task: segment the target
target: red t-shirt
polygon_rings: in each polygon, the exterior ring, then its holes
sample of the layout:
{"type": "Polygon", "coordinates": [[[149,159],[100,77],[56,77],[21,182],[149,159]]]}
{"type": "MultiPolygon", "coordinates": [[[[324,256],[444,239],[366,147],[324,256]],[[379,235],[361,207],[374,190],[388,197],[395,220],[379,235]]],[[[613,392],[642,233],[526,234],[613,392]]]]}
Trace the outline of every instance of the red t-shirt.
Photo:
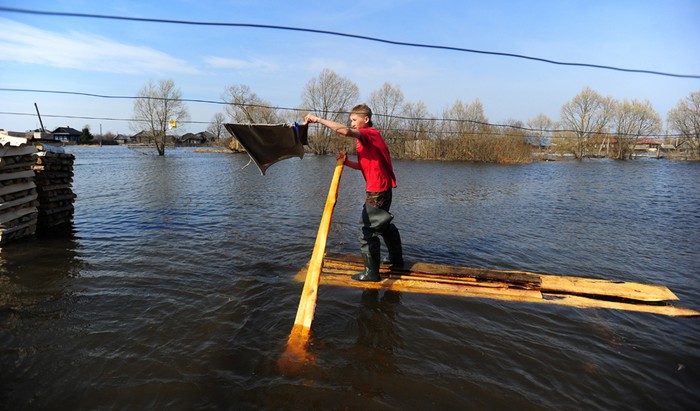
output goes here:
{"type": "Polygon", "coordinates": [[[362,138],[356,140],[358,161],[361,171],[366,181],[366,191],[371,192],[381,192],[396,187],[396,179],[394,173],[389,150],[381,134],[377,129],[369,127],[357,129],[362,134],[362,138]]]}

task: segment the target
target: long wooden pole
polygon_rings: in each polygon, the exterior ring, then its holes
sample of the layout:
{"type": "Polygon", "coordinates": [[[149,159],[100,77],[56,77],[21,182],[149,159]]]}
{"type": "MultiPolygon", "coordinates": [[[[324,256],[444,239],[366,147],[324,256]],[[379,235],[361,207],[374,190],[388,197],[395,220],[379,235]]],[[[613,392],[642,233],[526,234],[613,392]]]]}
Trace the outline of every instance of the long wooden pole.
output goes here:
{"type": "Polygon", "coordinates": [[[283,366],[287,366],[291,363],[307,360],[306,348],[309,338],[311,324],[314,316],[318,293],[318,288],[324,259],[326,243],[337,198],[339,184],[343,169],[346,156],[339,158],[336,164],[333,177],[328,194],[323,214],[319,227],[315,244],[309,264],[294,325],[290,334],[285,352],[280,362],[283,366]]]}

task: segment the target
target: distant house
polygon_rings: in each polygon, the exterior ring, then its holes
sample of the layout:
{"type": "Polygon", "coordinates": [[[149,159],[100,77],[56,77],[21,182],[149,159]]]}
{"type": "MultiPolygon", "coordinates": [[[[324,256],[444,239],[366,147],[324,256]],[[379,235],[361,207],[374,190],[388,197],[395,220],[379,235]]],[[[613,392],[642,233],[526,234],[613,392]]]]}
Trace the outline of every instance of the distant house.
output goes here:
{"type": "Polygon", "coordinates": [[[145,130],[143,130],[138,133],[130,137],[129,144],[149,144],[153,143],[153,138],[151,133],[145,130]]]}
{"type": "Polygon", "coordinates": [[[66,126],[67,127],[59,127],[52,131],[53,139],[58,141],[67,142],[75,142],[79,141],[81,136],[82,132],[70,127],[66,126]]]}
{"type": "Polygon", "coordinates": [[[672,144],[662,144],[660,147],[660,149],[664,152],[675,152],[676,150],[676,146],[672,144]]]}
{"type": "Polygon", "coordinates": [[[635,142],[634,149],[634,155],[637,157],[650,157],[661,158],[662,149],[662,142],[651,138],[644,138],[635,142]]]}
{"type": "Polygon", "coordinates": [[[188,133],[178,138],[177,143],[180,146],[199,146],[204,145],[214,138],[213,134],[207,131],[196,133],[188,133]]]}
{"type": "Polygon", "coordinates": [[[129,136],[121,134],[119,134],[114,138],[115,142],[119,145],[131,144],[135,144],[136,140],[135,136],[129,136]]]}
{"type": "Polygon", "coordinates": [[[551,139],[549,136],[538,134],[528,134],[524,137],[527,144],[538,151],[543,152],[547,151],[552,145],[551,139]]]}
{"type": "Polygon", "coordinates": [[[662,145],[661,141],[649,138],[645,138],[635,142],[634,150],[642,152],[657,152],[662,145]]]}

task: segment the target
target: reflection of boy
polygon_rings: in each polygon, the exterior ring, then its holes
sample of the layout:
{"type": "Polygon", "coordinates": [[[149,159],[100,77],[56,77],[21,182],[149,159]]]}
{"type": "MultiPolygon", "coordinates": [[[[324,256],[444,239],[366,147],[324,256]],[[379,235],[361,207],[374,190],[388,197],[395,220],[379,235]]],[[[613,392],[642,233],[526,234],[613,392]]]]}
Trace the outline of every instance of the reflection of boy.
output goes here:
{"type": "MultiPolygon", "coordinates": [[[[351,168],[361,171],[366,182],[366,197],[362,212],[361,225],[361,251],[364,262],[364,270],[352,276],[353,279],[361,281],[379,281],[380,243],[377,235],[382,235],[389,252],[389,257],[384,262],[399,267],[403,265],[401,238],[398,229],[391,222],[394,216],[389,212],[392,201],[392,188],[397,187],[389,150],[380,132],[372,125],[370,108],[364,104],[353,107],[350,115],[351,127],[332,121],[320,118],[310,113],[305,118],[306,123],[318,123],[344,136],[356,139],[357,149],[357,162],[346,160],[344,164],[351,168]]],[[[345,154],[338,153],[335,157],[340,158],[345,154]]]]}

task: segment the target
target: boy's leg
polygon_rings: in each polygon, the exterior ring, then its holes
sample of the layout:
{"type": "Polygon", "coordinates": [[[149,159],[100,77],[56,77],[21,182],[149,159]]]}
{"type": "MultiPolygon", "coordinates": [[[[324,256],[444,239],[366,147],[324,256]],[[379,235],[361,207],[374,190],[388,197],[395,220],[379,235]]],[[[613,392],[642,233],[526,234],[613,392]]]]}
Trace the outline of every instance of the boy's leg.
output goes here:
{"type": "Polygon", "coordinates": [[[393,216],[386,211],[380,208],[365,204],[363,208],[361,222],[362,223],[360,240],[361,246],[360,248],[365,265],[364,271],[353,276],[353,279],[364,281],[380,281],[379,271],[380,257],[380,241],[378,237],[380,232],[385,231],[393,216]]]}
{"type": "Polygon", "coordinates": [[[399,231],[394,224],[390,224],[386,230],[381,234],[388,249],[388,257],[381,260],[382,263],[389,264],[393,267],[402,268],[404,264],[401,239],[399,231]]]}

